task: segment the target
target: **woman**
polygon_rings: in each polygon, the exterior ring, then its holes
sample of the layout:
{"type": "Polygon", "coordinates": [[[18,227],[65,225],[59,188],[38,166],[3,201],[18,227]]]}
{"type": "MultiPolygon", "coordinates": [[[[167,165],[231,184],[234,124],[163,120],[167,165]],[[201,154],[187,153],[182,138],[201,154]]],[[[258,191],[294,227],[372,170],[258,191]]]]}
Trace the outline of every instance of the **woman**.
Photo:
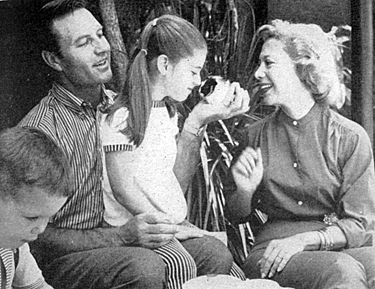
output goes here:
{"type": "Polygon", "coordinates": [[[278,110],[272,115],[248,128],[245,143],[246,147],[231,170],[237,186],[237,192],[228,197],[228,206],[231,213],[239,219],[245,218],[257,209],[269,216],[267,222],[257,231],[256,242],[243,268],[248,278],[271,278],[281,285],[296,288],[375,288],[375,249],[368,246],[374,231],[375,213],[375,180],[372,148],[368,136],[361,126],[345,118],[329,107],[334,104],[342,104],[342,86],[335,60],[336,47],[333,39],[327,36],[317,25],[293,24],[277,20],[260,28],[259,32],[264,41],[260,57],[260,65],[255,74],[260,86],[267,90],[263,99],[264,104],[278,106],[278,110]]]}
{"type": "MultiPolygon", "coordinates": [[[[155,250],[165,261],[167,274],[168,288],[180,288],[183,283],[197,276],[211,273],[222,274],[229,274],[234,260],[225,245],[213,237],[208,237],[209,233],[194,227],[185,221],[187,206],[182,189],[173,171],[177,152],[176,139],[178,133],[176,109],[176,103],[184,101],[195,87],[201,84],[200,72],[204,65],[207,52],[206,42],[198,30],[189,22],[176,16],[164,15],[147,24],[141,35],[141,49],[135,58],[129,72],[126,93],[120,95],[114,104],[107,109],[102,117],[101,127],[106,166],[108,174],[104,173],[105,203],[105,221],[114,226],[120,226],[126,223],[131,216],[147,212],[165,213],[176,225],[178,232],[172,241],[155,250]]],[[[235,83],[228,88],[225,99],[221,102],[212,104],[201,102],[198,109],[214,112],[226,111],[227,106],[233,106],[238,114],[248,109],[248,94],[235,83]]],[[[183,133],[199,134],[205,124],[191,121],[199,117],[188,117],[184,125],[183,133]]],[[[192,113],[197,113],[195,108],[192,113]]]]}

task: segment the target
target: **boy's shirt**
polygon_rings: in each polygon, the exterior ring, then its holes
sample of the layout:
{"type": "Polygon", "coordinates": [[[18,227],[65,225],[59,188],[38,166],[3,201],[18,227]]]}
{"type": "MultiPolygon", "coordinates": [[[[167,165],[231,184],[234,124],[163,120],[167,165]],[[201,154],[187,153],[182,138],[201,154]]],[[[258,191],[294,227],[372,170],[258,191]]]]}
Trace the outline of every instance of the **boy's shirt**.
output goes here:
{"type": "Polygon", "coordinates": [[[26,243],[19,248],[19,253],[17,264],[15,264],[15,249],[8,249],[0,248],[0,258],[1,264],[0,277],[0,288],[3,289],[19,288],[26,289],[52,289],[52,287],[46,283],[38,266],[34,258],[30,252],[29,245],[26,243]]]}

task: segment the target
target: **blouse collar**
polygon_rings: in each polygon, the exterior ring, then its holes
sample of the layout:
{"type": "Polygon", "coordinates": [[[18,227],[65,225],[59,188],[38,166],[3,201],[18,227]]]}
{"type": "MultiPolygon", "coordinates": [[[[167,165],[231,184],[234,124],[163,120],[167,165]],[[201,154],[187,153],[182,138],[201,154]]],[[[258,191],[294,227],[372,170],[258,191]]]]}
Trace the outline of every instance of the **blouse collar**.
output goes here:
{"type": "Polygon", "coordinates": [[[294,125],[298,124],[299,126],[303,126],[309,123],[314,120],[318,119],[318,117],[323,111],[327,109],[328,105],[323,103],[322,104],[318,103],[315,103],[308,113],[305,116],[298,120],[296,120],[287,115],[282,109],[279,110],[278,117],[277,117],[280,122],[284,122],[290,125],[296,126],[294,125]]]}

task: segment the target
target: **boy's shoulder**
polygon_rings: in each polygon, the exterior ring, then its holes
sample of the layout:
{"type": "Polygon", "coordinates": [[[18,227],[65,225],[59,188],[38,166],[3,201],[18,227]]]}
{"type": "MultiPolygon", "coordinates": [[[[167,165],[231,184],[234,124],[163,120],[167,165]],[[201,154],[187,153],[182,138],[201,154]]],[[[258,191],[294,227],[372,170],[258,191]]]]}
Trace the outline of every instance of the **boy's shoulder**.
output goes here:
{"type": "Polygon", "coordinates": [[[19,247],[19,259],[18,264],[14,273],[14,277],[12,281],[13,287],[21,287],[30,286],[30,288],[51,288],[46,284],[41,271],[38,266],[36,261],[32,255],[30,251],[29,245],[26,243],[19,247]]]}

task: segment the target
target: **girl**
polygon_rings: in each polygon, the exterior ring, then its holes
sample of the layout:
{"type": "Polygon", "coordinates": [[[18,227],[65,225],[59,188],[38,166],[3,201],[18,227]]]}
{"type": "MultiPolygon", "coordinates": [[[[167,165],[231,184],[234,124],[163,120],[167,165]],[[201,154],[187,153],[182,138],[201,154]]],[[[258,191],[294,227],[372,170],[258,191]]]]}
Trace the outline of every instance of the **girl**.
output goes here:
{"type": "MultiPolygon", "coordinates": [[[[168,288],[180,288],[184,282],[199,275],[210,274],[229,274],[232,267],[233,259],[227,248],[215,238],[208,236],[208,232],[196,228],[185,221],[187,206],[180,184],[173,171],[177,152],[176,139],[178,133],[176,109],[176,103],[184,101],[195,87],[201,84],[200,72],[204,64],[207,52],[206,42],[198,30],[189,22],[176,16],[164,15],[147,24],[141,36],[141,49],[135,58],[128,75],[126,92],[118,97],[113,105],[106,109],[101,122],[102,138],[107,172],[104,183],[105,191],[105,219],[110,225],[117,226],[125,224],[131,216],[147,212],[161,212],[173,219],[179,232],[171,241],[155,250],[166,262],[168,288]]],[[[247,110],[248,94],[235,83],[228,88],[224,101],[212,104],[199,104],[201,111],[219,111],[231,106],[236,106],[236,113],[242,113],[247,110]]],[[[194,117],[188,117],[184,125],[184,132],[200,136],[205,123],[199,120],[198,110],[193,110],[194,117]]]]}

